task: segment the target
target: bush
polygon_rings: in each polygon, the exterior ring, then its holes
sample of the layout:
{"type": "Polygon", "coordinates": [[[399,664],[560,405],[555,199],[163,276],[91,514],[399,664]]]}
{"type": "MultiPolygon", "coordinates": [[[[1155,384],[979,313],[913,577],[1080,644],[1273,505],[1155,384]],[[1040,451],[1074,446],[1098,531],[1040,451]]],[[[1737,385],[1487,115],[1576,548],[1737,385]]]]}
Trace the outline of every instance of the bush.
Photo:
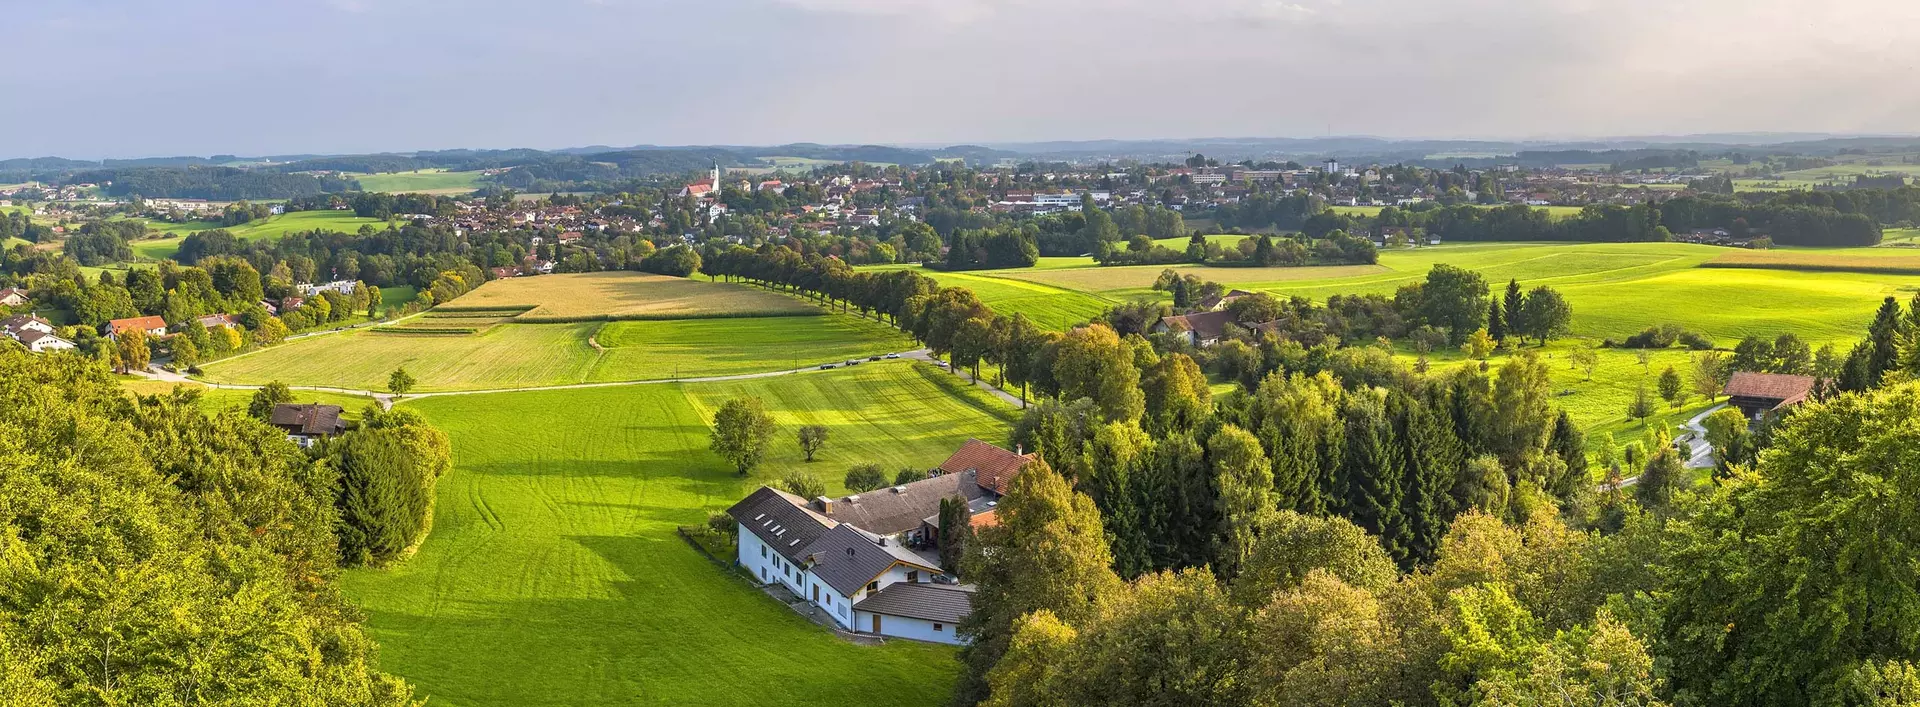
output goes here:
{"type": "Polygon", "coordinates": [[[826,495],[826,488],[819,480],[810,474],[803,471],[796,470],[788,473],[779,482],[779,488],[803,499],[812,499],[826,495]]]}
{"type": "Polygon", "coordinates": [[[888,486],[887,479],[884,472],[878,464],[870,463],[863,463],[851,467],[846,474],[844,484],[848,490],[857,493],[871,491],[888,486]]]}
{"type": "Polygon", "coordinates": [[[930,475],[928,471],[914,468],[903,468],[895,475],[893,485],[904,485],[929,478],[930,475]]]}
{"type": "Polygon", "coordinates": [[[737,532],[738,528],[737,522],[730,516],[724,512],[711,512],[708,516],[706,524],[708,532],[715,534],[731,536],[737,532]]]}
{"type": "Polygon", "coordinates": [[[1686,332],[1678,324],[1667,323],[1652,326],[1630,337],[1622,344],[1625,348],[1658,349],[1670,347],[1686,332]]]}
{"type": "Polygon", "coordinates": [[[1698,351],[1711,350],[1715,348],[1715,342],[1707,336],[1694,332],[1688,331],[1681,334],[1678,338],[1679,343],[1692,350],[1698,351]]]}

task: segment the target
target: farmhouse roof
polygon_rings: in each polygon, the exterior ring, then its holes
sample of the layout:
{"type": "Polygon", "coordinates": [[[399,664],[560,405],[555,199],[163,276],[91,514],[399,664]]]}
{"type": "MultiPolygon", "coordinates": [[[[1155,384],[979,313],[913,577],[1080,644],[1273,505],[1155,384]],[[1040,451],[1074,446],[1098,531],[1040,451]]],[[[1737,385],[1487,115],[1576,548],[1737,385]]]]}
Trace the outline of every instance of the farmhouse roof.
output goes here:
{"type": "Polygon", "coordinates": [[[940,570],[897,543],[868,535],[847,524],[840,524],[829,529],[819,538],[807,546],[804,553],[809,571],[844,596],[850,596],[896,564],[904,564],[938,574],[940,570]]]}
{"type": "Polygon", "coordinates": [[[938,468],[947,474],[962,475],[973,471],[975,482],[981,487],[1003,495],[1006,491],[1006,485],[1033,456],[1017,454],[977,439],[969,439],[938,468]]]}
{"type": "Polygon", "coordinates": [[[837,521],[820,515],[805,507],[805,500],[767,486],[763,486],[727,510],[727,514],[789,561],[800,562],[810,544],[838,525],[837,521]]]}
{"type": "Polygon", "coordinates": [[[1178,332],[1191,331],[1198,340],[1213,340],[1223,338],[1227,325],[1235,321],[1234,313],[1227,311],[1209,311],[1161,318],[1161,324],[1169,330],[1178,332]]]}
{"type": "Polygon", "coordinates": [[[1808,376],[1751,372],[1735,372],[1725,387],[1725,394],[1731,397],[1737,397],[1776,401],[1775,410],[1802,402],[1811,392],[1816,382],[1815,378],[1808,376]]]}
{"type": "Polygon", "coordinates": [[[30,314],[22,314],[0,319],[0,329],[12,331],[24,329],[29,323],[36,323],[48,327],[52,327],[49,321],[30,314]]]}
{"type": "Polygon", "coordinates": [[[853,525],[868,532],[883,535],[893,535],[918,527],[930,513],[937,514],[941,499],[954,496],[964,497],[971,503],[974,499],[996,495],[977,484],[977,473],[955,473],[935,476],[911,483],[849,496],[831,502],[827,515],[835,520],[853,525]]]}
{"type": "Polygon", "coordinates": [[[116,319],[109,321],[110,331],[115,334],[125,333],[131,331],[148,331],[166,328],[166,323],[161,316],[145,316],[132,318],[116,319]]]}
{"type": "Polygon", "coordinates": [[[896,582],[885,587],[854,605],[854,611],[918,619],[947,624],[958,624],[970,614],[973,589],[967,586],[930,583],[896,582]]]}
{"type": "Polygon", "coordinates": [[[290,433],[310,436],[339,434],[345,430],[345,424],[339,419],[344,409],[340,406],[316,404],[278,404],[273,408],[269,423],[290,433]]]}

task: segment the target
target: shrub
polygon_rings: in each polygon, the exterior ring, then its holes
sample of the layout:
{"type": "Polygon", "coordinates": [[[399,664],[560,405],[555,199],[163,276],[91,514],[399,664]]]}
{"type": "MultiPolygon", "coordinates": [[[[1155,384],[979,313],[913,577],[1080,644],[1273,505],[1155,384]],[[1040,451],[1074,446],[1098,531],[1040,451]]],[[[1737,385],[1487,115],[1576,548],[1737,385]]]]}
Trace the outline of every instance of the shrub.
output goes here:
{"type": "Polygon", "coordinates": [[[450,445],[445,434],[406,416],[385,420],[373,410],[366,428],[340,437],[329,446],[327,462],[338,474],[336,489],[340,552],[345,563],[376,566],[401,556],[422,541],[430,529],[435,481],[450,465],[450,445]]]}
{"type": "Polygon", "coordinates": [[[846,474],[844,484],[849,491],[857,492],[867,492],[888,486],[887,479],[884,472],[878,464],[870,463],[863,463],[851,467],[846,474]]]}
{"type": "Polygon", "coordinates": [[[1657,349],[1670,347],[1686,332],[1678,324],[1666,323],[1646,328],[1639,333],[1629,337],[1622,345],[1626,348],[1657,349]]]}
{"type": "Polygon", "coordinates": [[[787,473],[779,482],[779,488],[804,499],[811,499],[826,495],[825,486],[816,478],[810,474],[803,471],[795,470],[787,473]]]}
{"type": "Polygon", "coordinates": [[[929,478],[929,471],[913,468],[903,468],[894,477],[894,485],[904,485],[929,478]]]}
{"type": "Polygon", "coordinates": [[[1688,331],[1681,334],[1678,338],[1679,343],[1692,350],[1698,351],[1711,350],[1715,348],[1715,342],[1710,338],[1702,334],[1695,332],[1688,331]]]}

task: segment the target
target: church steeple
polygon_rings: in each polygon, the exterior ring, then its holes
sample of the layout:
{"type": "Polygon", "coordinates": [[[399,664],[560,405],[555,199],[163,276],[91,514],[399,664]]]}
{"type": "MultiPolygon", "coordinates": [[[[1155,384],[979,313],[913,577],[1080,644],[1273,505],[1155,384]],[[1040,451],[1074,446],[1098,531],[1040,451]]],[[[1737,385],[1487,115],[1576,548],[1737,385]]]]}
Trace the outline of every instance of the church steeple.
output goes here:
{"type": "Polygon", "coordinates": [[[717,164],[717,159],[712,160],[711,182],[711,186],[716,195],[721,191],[720,170],[717,164]]]}

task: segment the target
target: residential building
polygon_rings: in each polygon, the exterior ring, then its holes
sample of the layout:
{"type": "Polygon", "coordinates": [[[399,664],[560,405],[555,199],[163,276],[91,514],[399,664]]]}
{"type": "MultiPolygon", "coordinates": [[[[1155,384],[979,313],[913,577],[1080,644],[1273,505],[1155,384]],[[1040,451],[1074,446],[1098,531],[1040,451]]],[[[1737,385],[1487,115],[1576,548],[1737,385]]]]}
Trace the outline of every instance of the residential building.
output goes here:
{"type": "Polygon", "coordinates": [[[38,353],[61,350],[70,350],[77,347],[74,343],[54,334],[54,328],[48,321],[31,314],[12,316],[0,321],[0,336],[20,342],[31,352],[38,353]]]}
{"type": "Polygon", "coordinates": [[[201,316],[195,319],[203,328],[211,330],[217,327],[223,327],[235,328],[240,325],[239,318],[231,314],[220,313],[201,316]]]}
{"type": "Polygon", "coordinates": [[[146,316],[111,320],[106,327],[108,336],[117,340],[119,336],[132,331],[143,331],[148,337],[161,338],[167,336],[167,324],[161,316],[146,316]]]}
{"type": "Polygon", "coordinates": [[[1740,371],[1733,374],[1724,389],[1730,403],[1737,408],[1752,422],[1762,422],[1768,415],[1780,412],[1805,400],[1811,393],[1817,382],[1814,377],[1807,376],[1740,371]]]}
{"type": "Polygon", "coordinates": [[[836,499],[824,497],[808,500],[767,486],[759,489],[726,511],[738,524],[737,563],[761,583],[779,585],[831,617],[839,628],[861,633],[947,643],[962,643],[954,627],[970,610],[971,588],[959,586],[938,566],[937,551],[940,502],[947,497],[966,497],[976,526],[990,525],[1007,484],[1033,457],[970,438],[927,479],[836,499]]]}
{"type": "Polygon", "coordinates": [[[29,300],[28,294],[26,290],[18,288],[5,288],[0,290],[0,306],[14,307],[26,304],[29,300]]]}
{"type": "Polygon", "coordinates": [[[1235,315],[1231,312],[1222,310],[1197,312],[1189,314],[1164,317],[1152,327],[1152,333],[1172,333],[1180,336],[1192,345],[1202,347],[1213,346],[1225,337],[1227,326],[1235,322],[1235,315]]]}
{"type": "Polygon", "coordinates": [[[347,427],[341,419],[343,407],[314,403],[310,404],[278,404],[273,408],[269,420],[270,424],[286,433],[288,439],[303,448],[309,447],[316,442],[343,433],[347,427]]]}

